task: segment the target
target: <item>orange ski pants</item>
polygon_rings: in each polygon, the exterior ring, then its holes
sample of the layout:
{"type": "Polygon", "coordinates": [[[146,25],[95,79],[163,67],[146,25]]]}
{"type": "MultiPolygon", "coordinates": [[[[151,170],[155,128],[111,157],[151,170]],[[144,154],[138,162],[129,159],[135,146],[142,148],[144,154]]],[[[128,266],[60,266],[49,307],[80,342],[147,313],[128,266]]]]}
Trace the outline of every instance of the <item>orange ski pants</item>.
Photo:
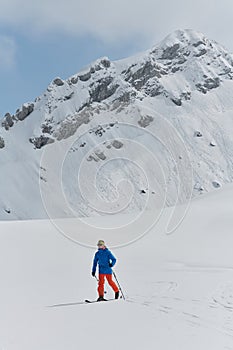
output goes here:
{"type": "Polygon", "coordinates": [[[104,290],[105,276],[109,284],[114,291],[114,292],[118,292],[119,290],[116,284],[112,279],[112,274],[99,274],[99,278],[98,289],[99,296],[104,296],[104,290]]]}

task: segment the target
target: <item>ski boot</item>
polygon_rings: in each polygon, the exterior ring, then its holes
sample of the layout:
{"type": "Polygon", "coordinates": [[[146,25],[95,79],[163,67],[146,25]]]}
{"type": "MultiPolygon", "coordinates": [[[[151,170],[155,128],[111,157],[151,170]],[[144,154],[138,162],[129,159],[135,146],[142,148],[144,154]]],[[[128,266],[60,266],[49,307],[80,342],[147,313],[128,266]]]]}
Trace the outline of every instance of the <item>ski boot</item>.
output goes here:
{"type": "Polygon", "coordinates": [[[106,299],[102,296],[98,296],[100,297],[97,299],[98,302],[102,301],[106,301],[106,299]]]}

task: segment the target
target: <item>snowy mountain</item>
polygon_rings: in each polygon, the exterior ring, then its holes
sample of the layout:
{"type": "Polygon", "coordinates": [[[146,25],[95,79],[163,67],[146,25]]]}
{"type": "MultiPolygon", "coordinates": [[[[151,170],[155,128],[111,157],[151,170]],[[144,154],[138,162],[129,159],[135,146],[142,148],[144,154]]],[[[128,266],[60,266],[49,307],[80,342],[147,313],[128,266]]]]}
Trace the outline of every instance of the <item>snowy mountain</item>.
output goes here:
{"type": "Polygon", "coordinates": [[[121,61],[112,62],[107,58],[101,58],[82,71],[66,80],[57,78],[50,84],[45,92],[33,102],[25,104],[13,115],[7,113],[3,119],[0,131],[0,219],[6,220],[17,219],[42,218],[49,216],[59,217],[86,216],[118,212],[125,213],[151,208],[174,205],[177,201],[181,203],[187,202],[189,198],[212,190],[233,181],[233,140],[232,136],[233,124],[233,56],[217,43],[206,38],[203,34],[190,30],[179,30],[170,35],[152,49],[121,61]]]}

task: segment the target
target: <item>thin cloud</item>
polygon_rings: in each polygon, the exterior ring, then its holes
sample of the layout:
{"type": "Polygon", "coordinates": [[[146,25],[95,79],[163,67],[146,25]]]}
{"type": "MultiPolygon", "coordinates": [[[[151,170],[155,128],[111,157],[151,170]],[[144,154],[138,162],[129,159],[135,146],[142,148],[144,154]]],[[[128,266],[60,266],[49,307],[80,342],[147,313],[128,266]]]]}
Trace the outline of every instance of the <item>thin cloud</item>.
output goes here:
{"type": "Polygon", "coordinates": [[[232,28],[233,4],[232,0],[213,1],[205,0],[178,0],[174,1],[170,0],[87,0],[83,1],[79,0],[68,0],[64,1],[50,0],[33,1],[29,0],[0,0],[0,18],[1,24],[16,26],[28,33],[45,33],[49,32],[60,33],[77,36],[91,35],[102,41],[116,43],[133,39],[135,43],[138,40],[146,45],[155,43],[174,30],[185,28],[192,28],[205,33],[210,37],[231,48],[232,44],[231,34],[232,28]]]}
{"type": "Polygon", "coordinates": [[[16,45],[14,39],[10,37],[6,36],[0,35],[0,68],[1,70],[5,69],[9,69],[13,67],[15,65],[16,61],[16,45]]]}

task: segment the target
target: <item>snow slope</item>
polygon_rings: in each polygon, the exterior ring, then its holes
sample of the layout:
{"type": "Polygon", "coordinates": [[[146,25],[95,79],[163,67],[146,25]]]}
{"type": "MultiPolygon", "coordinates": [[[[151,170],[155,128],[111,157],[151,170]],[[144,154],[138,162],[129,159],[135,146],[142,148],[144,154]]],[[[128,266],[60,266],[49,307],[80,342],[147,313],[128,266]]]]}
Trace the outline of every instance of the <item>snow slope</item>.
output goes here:
{"type": "MultiPolygon", "coordinates": [[[[92,258],[95,250],[76,244],[58,232],[49,220],[0,222],[0,278],[1,282],[0,297],[0,348],[10,350],[73,350],[82,348],[87,350],[109,348],[114,349],[142,349],[181,350],[233,349],[233,284],[232,229],[233,223],[232,206],[233,186],[229,185],[224,188],[193,200],[183,222],[173,234],[165,235],[165,228],[172,209],[166,208],[162,217],[150,232],[135,243],[112,249],[118,260],[115,270],[127,297],[126,301],[121,300],[114,302],[51,308],[46,306],[59,303],[74,302],[96,297],[96,281],[90,275],[92,258]]],[[[97,227],[123,224],[128,215],[88,218],[85,222],[97,227]]],[[[97,228],[98,238],[104,238],[110,246],[115,245],[109,230],[97,228]]],[[[77,219],[71,223],[81,235],[82,221],[77,219]]],[[[112,298],[112,292],[107,288],[107,296],[112,298]]],[[[92,245],[95,245],[97,236],[93,236],[92,245]]],[[[130,225],[128,228],[130,240],[130,225]]]]}
{"type": "Polygon", "coordinates": [[[4,117],[0,131],[0,218],[4,220],[55,217],[94,216],[111,212],[131,213],[145,209],[149,198],[150,207],[173,206],[176,202],[185,203],[191,198],[213,190],[233,181],[233,142],[232,137],[233,121],[232,116],[233,102],[233,56],[217,43],[206,38],[203,34],[190,30],[180,30],[173,33],[152,49],[121,61],[112,62],[107,58],[101,58],[80,72],[66,80],[57,78],[50,84],[45,92],[33,102],[25,104],[12,116],[8,114],[4,117]]]}

